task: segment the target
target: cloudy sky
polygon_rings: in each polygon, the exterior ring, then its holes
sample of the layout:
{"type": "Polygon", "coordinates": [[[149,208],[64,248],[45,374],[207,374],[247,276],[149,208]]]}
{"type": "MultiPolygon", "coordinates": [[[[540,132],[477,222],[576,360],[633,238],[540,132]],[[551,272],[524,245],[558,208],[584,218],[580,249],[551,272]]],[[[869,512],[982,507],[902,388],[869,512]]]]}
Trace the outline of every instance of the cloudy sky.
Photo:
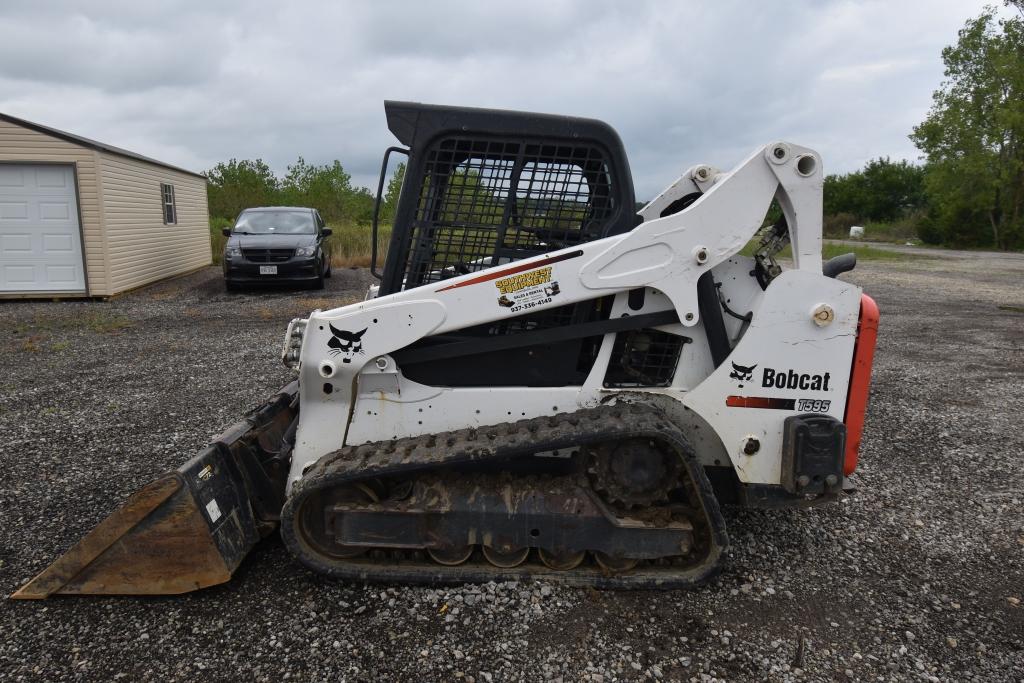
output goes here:
{"type": "Polygon", "coordinates": [[[340,159],[359,184],[374,186],[383,148],[394,143],[382,116],[385,98],[592,116],[613,124],[625,141],[640,199],[648,199],[691,164],[710,163],[726,169],[764,141],[787,139],[820,150],[828,172],[854,170],[872,157],[917,158],[907,135],[923,117],[942,78],[941,48],[955,41],[957,30],[986,4],[980,0],[728,2],[564,0],[471,2],[264,2],[93,0],[87,3],[7,0],[0,3],[0,110],[200,171],[229,158],[262,158],[280,172],[300,154],[313,163],[340,159]]]}

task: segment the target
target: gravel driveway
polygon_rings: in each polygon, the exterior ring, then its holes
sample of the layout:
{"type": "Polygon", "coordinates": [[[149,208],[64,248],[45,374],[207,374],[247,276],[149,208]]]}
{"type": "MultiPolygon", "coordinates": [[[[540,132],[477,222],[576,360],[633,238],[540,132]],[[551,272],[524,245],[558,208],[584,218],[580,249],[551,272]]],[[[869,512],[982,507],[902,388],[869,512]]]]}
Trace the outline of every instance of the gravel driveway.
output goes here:
{"type": "MultiPolygon", "coordinates": [[[[0,601],[0,680],[348,680],[577,681],[650,680],[933,680],[1024,681],[1024,435],[1024,256],[957,252],[936,258],[864,263],[848,276],[879,301],[882,319],[873,390],[855,496],[829,508],[775,512],[725,511],[733,543],[723,575],[711,585],[692,592],[600,592],[533,583],[437,589],[353,585],[322,580],[292,562],[276,536],[258,546],[230,584],[175,599],[74,598],[35,602],[0,601]]],[[[13,302],[0,304],[0,591],[9,594],[71,545],[142,483],[184,462],[212,436],[290,379],[276,357],[289,318],[362,297],[370,276],[364,271],[337,271],[326,292],[272,291],[228,295],[214,268],[104,302],[13,302]]]]}

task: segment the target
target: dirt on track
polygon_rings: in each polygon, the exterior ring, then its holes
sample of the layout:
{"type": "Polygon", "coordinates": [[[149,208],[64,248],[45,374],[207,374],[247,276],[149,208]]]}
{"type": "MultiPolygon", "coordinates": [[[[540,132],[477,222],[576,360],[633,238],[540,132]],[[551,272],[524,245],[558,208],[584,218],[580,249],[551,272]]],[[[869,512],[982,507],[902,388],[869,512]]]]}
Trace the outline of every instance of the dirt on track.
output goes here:
{"type": "MultiPolygon", "coordinates": [[[[337,583],[313,575],[292,561],[276,536],[258,546],[230,584],[177,598],[74,598],[0,604],[0,680],[418,680],[513,681],[712,680],[933,680],[1024,681],[1024,446],[1024,255],[926,251],[912,260],[867,262],[846,276],[876,298],[883,314],[856,495],[828,508],[786,511],[725,510],[732,543],[723,576],[700,590],[671,592],[599,592],[538,583],[514,583],[442,589],[337,583]]],[[[143,483],[187,460],[207,440],[291,379],[276,357],[288,319],[362,298],[370,279],[365,270],[338,270],[325,292],[282,290],[227,294],[214,268],[104,302],[0,302],[0,592],[7,596],[65,550],[143,483]]]]}

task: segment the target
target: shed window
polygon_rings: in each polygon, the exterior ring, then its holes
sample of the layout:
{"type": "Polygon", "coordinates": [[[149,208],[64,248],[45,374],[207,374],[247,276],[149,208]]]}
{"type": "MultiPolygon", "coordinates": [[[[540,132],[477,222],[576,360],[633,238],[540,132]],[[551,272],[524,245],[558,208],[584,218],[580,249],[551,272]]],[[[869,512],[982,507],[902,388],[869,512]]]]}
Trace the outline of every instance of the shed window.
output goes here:
{"type": "Polygon", "coordinates": [[[164,224],[176,224],[177,219],[174,190],[173,185],[167,184],[161,184],[161,190],[163,209],[163,220],[164,224]]]}

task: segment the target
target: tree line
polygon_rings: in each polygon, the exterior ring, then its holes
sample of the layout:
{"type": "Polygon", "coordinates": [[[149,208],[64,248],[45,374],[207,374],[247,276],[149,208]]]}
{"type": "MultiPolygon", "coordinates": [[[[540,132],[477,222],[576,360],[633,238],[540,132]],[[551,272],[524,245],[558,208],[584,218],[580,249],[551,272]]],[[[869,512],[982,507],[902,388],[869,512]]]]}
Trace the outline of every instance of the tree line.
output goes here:
{"type": "MultiPolygon", "coordinates": [[[[294,164],[288,166],[285,175],[280,179],[262,159],[248,160],[233,159],[219,163],[205,173],[208,180],[208,202],[210,215],[213,219],[232,220],[245,208],[257,206],[305,206],[317,208],[327,223],[347,221],[366,223],[372,220],[375,196],[366,187],[353,186],[350,175],[338,160],[322,165],[309,164],[300,156],[294,164]]],[[[404,164],[400,164],[388,182],[381,206],[381,216],[388,219],[393,215],[404,176],[404,164]]]]}
{"type": "Polygon", "coordinates": [[[955,43],[942,51],[946,79],[933,96],[933,105],[925,119],[909,136],[924,156],[922,165],[882,158],[871,161],[860,171],[825,178],[824,195],[826,232],[836,233],[853,222],[877,223],[882,230],[893,225],[913,232],[926,243],[1004,249],[1024,249],[1024,0],[1007,0],[1006,5],[1017,13],[1009,18],[999,18],[992,6],[965,23],[955,43]]]}

